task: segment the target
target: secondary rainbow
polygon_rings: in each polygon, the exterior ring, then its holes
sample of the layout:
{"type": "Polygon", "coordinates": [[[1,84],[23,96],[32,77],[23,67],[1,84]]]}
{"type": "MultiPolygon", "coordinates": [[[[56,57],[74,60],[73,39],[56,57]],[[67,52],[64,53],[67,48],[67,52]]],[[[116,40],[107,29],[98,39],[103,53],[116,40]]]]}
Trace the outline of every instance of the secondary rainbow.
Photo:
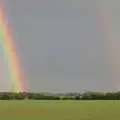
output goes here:
{"type": "Polygon", "coordinates": [[[105,7],[105,1],[103,0],[97,0],[98,14],[99,18],[98,19],[101,29],[103,33],[103,39],[105,47],[105,53],[107,61],[111,69],[111,74],[108,75],[111,76],[111,82],[112,80],[115,88],[116,86],[116,90],[119,90],[120,88],[119,83],[120,85],[120,57],[119,53],[120,51],[119,44],[120,46],[119,42],[120,43],[119,37],[118,37],[114,28],[116,27],[114,26],[116,25],[112,24],[116,22],[113,22],[113,18],[112,15],[113,15],[109,8],[108,9],[106,5],[105,7]]]}
{"type": "Polygon", "coordinates": [[[3,52],[4,56],[7,61],[9,73],[10,73],[10,77],[12,85],[13,92],[17,92],[17,93],[25,91],[23,92],[26,92],[26,88],[27,89],[25,85],[25,81],[23,81],[22,71],[21,71],[19,63],[18,55],[16,53],[15,45],[13,41],[13,37],[12,37],[10,25],[9,25],[7,20],[5,14],[2,4],[0,2],[0,42],[1,48],[3,52]]]}

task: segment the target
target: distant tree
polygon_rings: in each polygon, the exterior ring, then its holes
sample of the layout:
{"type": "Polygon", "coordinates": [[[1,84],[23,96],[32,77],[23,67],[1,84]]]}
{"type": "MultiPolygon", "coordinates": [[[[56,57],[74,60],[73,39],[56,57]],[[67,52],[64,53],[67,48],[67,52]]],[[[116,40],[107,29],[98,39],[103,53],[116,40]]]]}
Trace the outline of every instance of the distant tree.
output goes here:
{"type": "Polygon", "coordinates": [[[55,100],[60,100],[60,97],[59,96],[55,96],[54,99],[55,100]]]}
{"type": "Polygon", "coordinates": [[[31,100],[32,99],[34,99],[34,93],[27,93],[27,98],[31,100]]]}
{"type": "Polygon", "coordinates": [[[25,99],[25,96],[21,93],[14,93],[14,99],[21,100],[25,99]]]}
{"type": "Polygon", "coordinates": [[[78,95],[73,98],[76,100],[80,100],[80,96],[78,95]]]}

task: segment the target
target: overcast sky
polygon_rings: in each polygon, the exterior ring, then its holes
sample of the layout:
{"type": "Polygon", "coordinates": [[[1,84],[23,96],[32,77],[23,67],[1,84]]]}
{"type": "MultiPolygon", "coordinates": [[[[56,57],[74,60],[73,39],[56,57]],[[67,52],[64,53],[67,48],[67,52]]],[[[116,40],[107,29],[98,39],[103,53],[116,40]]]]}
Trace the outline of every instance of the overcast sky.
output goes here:
{"type": "MultiPolygon", "coordinates": [[[[26,77],[27,75],[29,90],[32,91],[51,91],[55,90],[59,92],[74,91],[93,90],[97,91],[110,90],[115,90],[116,88],[115,82],[111,78],[111,68],[107,58],[106,57],[107,52],[104,43],[103,31],[101,25],[99,18],[98,9],[98,4],[100,0],[4,0],[4,4],[8,19],[11,25],[13,34],[15,39],[14,40],[17,49],[17,53],[19,56],[22,64],[22,68],[25,72],[26,77]]],[[[119,7],[119,0],[114,0],[114,2],[111,0],[105,0],[104,6],[114,17],[118,15],[120,10],[119,7]]],[[[10,88],[10,81],[8,78],[8,74],[7,70],[4,70],[4,81],[1,80],[2,84],[0,86],[4,88],[10,88]]],[[[119,17],[116,17],[115,22],[118,31],[119,17]]],[[[1,65],[2,70],[5,65],[1,65]]],[[[0,54],[2,54],[1,50],[0,54]]]]}

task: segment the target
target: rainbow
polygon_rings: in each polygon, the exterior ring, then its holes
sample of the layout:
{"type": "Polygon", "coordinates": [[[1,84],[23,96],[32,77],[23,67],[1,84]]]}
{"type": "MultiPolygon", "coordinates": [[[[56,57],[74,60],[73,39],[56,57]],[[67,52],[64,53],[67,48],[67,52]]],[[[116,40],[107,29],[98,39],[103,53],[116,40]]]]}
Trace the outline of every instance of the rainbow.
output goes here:
{"type": "Polygon", "coordinates": [[[113,28],[114,27],[112,19],[112,12],[109,12],[111,11],[107,9],[104,5],[105,5],[105,1],[103,0],[97,0],[96,3],[97,1],[98,13],[98,17],[99,15],[98,19],[100,26],[101,30],[103,33],[103,39],[105,47],[105,51],[106,59],[109,65],[111,70],[111,75],[110,73],[111,79],[112,82],[113,80],[114,87],[117,89],[115,90],[119,90],[120,88],[119,83],[120,85],[120,58],[119,51],[120,53],[119,44],[119,40],[113,28]]]}
{"type": "Polygon", "coordinates": [[[5,58],[3,59],[6,59],[9,72],[10,76],[10,79],[12,84],[12,88],[13,92],[17,92],[17,93],[25,91],[23,92],[26,92],[26,88],[25,83],[23,85],[22,82],[23,84],[22,79],[23,81],[22,77],[23,78],[19,63],[18,55],[16,53],[15,45],[13,41],[13,37],[12,37],[10,25],[9,25],[7,20],[5,18],[5,13],[2,5],[0,2],[0,42],[1,48],[3,52],[5,58]]]}

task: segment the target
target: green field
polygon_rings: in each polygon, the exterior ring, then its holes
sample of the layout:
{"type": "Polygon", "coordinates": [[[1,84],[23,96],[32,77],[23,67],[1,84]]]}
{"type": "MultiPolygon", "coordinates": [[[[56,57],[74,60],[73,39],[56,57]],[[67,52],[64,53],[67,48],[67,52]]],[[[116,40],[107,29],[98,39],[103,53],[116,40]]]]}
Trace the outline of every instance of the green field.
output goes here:
{"type": "Polygon", "coordinates": [[[31,101],[27,100],[25,101],[0,101],[0,119],[3,120],[120,120],[120,101],[31,101]]]}

